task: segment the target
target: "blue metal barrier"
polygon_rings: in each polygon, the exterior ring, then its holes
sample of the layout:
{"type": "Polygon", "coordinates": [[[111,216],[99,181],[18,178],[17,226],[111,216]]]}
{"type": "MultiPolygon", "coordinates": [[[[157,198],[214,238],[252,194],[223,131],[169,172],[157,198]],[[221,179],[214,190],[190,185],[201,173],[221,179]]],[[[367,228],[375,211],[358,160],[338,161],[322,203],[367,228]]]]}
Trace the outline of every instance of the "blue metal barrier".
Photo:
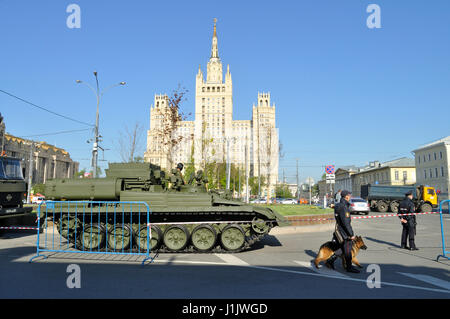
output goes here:
{"type": "Polygon", "coordinates": [[[37,234],[37,253],[29,262],[38,257],[48,258],[41,252],[52,252],[86,254],[127,255],[144,256],[143,264],[148,260],[154,261],[150,256],[151,246],[150,207],[146,202],[121,202],[99,201],[47,201],[38,206],[38,230],[42,219],[45,223],[44,234],[37,234]],[[48,227],[48,221],[52,221],[52,226],[48,227]]]}
{"type": "Polygon", "coordinates": [[[450,259],[450,251],[446,251],[445,242],[444,226],[443,217],[443,207],[442,207],[445,202],[449,203],[449,215],[450,213],[450,200],[445,200],[440,202],[439,210],[440,216],[441,228],[442,244],[443,254],[438,256],[437,258],[437,262],[441,256],[442,257],[449,259],[450,259]]]}

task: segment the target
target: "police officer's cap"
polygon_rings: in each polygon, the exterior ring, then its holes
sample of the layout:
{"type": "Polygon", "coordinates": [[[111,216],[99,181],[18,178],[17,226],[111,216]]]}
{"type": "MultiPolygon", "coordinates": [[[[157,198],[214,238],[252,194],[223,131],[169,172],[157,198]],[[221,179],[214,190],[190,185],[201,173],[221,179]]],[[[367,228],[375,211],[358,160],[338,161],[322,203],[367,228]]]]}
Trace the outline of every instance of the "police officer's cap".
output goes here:
{"type": "Polygon", "coordinates": [[[412,191],[408,191],[405,195],[406,196],[413,195],[413,192],[412,191]]]}
{"type": "Polygon", "coordinates": [[[347,196],[347,195],[351,195],[351,192],[346,190],[343,190],[341,193],[341,197],[343,198],[347,196]]]}
{"type": "Polygon", "coordinates": [[[183,168],[183,164],[182,163],[178,163],[177,166],[178,169],[182,170],[183,168]]]}

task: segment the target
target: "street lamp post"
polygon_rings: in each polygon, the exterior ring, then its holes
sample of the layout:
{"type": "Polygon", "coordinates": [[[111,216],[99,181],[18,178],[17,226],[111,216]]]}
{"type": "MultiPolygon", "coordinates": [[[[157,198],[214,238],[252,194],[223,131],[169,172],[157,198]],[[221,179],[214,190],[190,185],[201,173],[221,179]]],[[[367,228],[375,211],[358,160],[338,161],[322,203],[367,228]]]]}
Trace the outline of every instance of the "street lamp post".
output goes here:
{"type": "Polygon", "coordinates": [[[96,121],[94,135],[93,147],[92,152],[92,161],[91,165],[93,170],[93,178],[97,178],[98,156],[98,149],[102,147],[99,146],[100,139],[99,130],[99,110],[100,100],[103,95],[110,89],[114,87],[127,84],[125,82],[121,82],[113,85],[109,87],[100,93],[98,78],[98,73],[95,71],[93,71],[96,81],[96,89],[87,83],[80,80],[75,81],[79,84],[83,83],[89,87],[93,91],[96,96],[97,100],[96,121]]]}

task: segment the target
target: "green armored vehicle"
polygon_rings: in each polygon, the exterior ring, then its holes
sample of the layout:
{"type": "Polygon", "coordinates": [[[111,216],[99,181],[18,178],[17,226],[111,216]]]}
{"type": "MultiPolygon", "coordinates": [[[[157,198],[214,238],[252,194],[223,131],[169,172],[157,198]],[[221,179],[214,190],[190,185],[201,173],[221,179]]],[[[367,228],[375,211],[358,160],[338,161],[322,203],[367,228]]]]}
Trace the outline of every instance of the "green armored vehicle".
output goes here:
{"type": "Polygon", "coordinates": [[[185,184],[177,170],[172,170],[169,177],[156,165],[145,163],[111,163],[106,171],[106,178],[88,179],[61,179],[48,181],[45,185],[45,195],[47,200],[68,201],[66,206],[52,215],[60,233],[83,250],[108,248],[141,250],[147,246],[147,232],[146,219],[142,218],[147,213],[125,204],[113,207],[120,214],[111,214],[111,206],[107,214],[108,202],[146,202],[150,206],[151,242],[151,251],[168,252],[237,252],[247,249],[268,234],[272,227],[286,225],[283,217],[269,208],[251,206],[239,201],[232,200],[227,196],[216,191],[208,191],[205,185],[207,181],[201,171],[191,175],[185,184]],[[92,202],[89,212],[89,220],[83,222],[81,211],[75,212],[76,207],[70,201],[87,201],[92,202]]]}

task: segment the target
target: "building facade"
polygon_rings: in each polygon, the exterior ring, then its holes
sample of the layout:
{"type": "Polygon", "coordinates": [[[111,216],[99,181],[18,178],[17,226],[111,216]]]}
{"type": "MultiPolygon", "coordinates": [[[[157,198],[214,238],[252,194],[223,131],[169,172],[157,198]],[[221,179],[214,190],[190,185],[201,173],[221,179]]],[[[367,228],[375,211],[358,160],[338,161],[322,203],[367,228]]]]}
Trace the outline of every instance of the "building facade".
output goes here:
{"type": "Polygon", "coordinates": [[[447,137],[423,146],[413,151],[415,155],[416,174],[417,178],[417,184],[431,186],[435,188],[438,195],[438,200],[440,201],[449,199],[450,178],[449,179],[450,163],[450,136],[447,137]]]}
{"type": "Polygon", "coordinates": [[[340,190],[346,190],[351,191],[353,190],[352,181],[352,175],[356,173],[358,170],[358,168],[354,166],[345,166],[347,167],[342,167],[337,169],[335,173],[335,186],[336,192],[340,190]]]}
{"type": "Polygon", "coordinates": [[[63,149],[50,145],[44,142],[36,142],[11,135],[5,132],[5,124],[0,113],[0,154],[12,157],[22,159],[22,167],[24,170],[24,178],[27,179],[30,171],[30,154],[32,159],[32,184],[38,184],[45,183],[47,179],[62,178],[72,178],[78,171],[80,163],[72,161],[68,152],[63,149]]]}
{"type": "Polygon", "coordinates": [[[370,163],[369,166],[358,168],[358,171],[351,175],[352,183],[352,192],[353,196],[358,197],[361,195],[361,185],[371,184],[374,185],[385,185],[389,186],[394,185],[398,186],[407,185],[414,185],[416,182],[416,171],[414,159],[408,158],[402,158],[382,163],[375,161],[370,163]]]}
{"type": "Polygon", "coordinates": [[[194,163],[197,169],[203,167],[210,163],[231,163],[249,172],[249,176],[263,176],[271,180],[270,184],[275,185],[278,178],[278,130],[276,126],[275,106],[271,101],[270,93],[258,93],[257,100],[252,109],[252,118],[248,120],[233,120],[233,84],[229,64],[224,75],[223,65],[219,55],[217,29],[215,20],[213,32],[211,54],[207,66],[205,76],[200,66],[196,75],[195,96],[195,119],[191,121],[179,121],[170,139],[177,142],[175,146],[168,144],[165,130],[171,102],[167,95],[156,95],[150,111],[150,129],[147,134],[147,150],[144,155],[144,160],[158,165],[167,170],[173,167],[177,162],[194,163]]]}
{"type": "Polygon", "coordinates": [[[65,150],[43,142],[35,142],[10,135],[6,133],[5,138],[4,150],[7,156],[9,156],[22,159],[22,166],[25,170],[24,178],[27,179],[30,167],[30,153],[31,151],[33,161],[32,184],[38,184],[45,183],[48,179],[63,178],[73,178],[78,171],[79,167],[79,163],[71,160],[69,153],[65,150]]]}

